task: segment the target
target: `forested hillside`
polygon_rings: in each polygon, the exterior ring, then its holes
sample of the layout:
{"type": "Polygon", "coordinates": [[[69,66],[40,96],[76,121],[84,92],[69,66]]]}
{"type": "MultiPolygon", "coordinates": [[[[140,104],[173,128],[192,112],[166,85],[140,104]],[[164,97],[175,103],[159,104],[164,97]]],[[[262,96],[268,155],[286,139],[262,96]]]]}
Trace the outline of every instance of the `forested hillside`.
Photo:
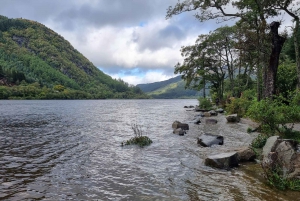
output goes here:
{"type": "Polygon", "coordinates": [[[185,84],[184,80],[181,79],[181,75],[164,81],[145,84],[141,84],[137,85],[142,91],[153,98],[157,98],[162,99],[167,98],[165,99],[185,98],[195,98],[201,96],[202,91],[200,92],[193,90],[189,89],[185,89],[185,84]]]}
{"type": "Polygon", "coordinates": [[[141,98],[146,97],[140,89],[134,86],[130,86],[122,80],[116,80],[105,74],[97,68],[68,42],[64,38],[40,23],[24,19],[10,19],[0,15],[0,99],[17,99],[21,98],[32,99],[88,99],[119,98],[141,98]]]}

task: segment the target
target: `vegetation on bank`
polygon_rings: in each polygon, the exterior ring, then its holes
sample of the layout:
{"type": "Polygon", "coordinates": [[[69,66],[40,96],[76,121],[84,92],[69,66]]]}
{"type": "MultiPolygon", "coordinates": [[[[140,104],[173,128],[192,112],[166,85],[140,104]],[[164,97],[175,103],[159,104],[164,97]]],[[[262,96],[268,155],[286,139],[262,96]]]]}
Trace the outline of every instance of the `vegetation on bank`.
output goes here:
{"type": "Polygon", "coordinates": [[[127,145],[137,145],[141,147],[147,146],[151,144],[152,142],[152,140],[148,137],[144,135],[144,131],[141,125],[136,124],[132,124],[131,128],[132,128],[134,135],[135,136],[125,142],[122,142],[121,144],[122,146],[127,145]]]}
{"type": "Polygon", "coordinates": [[[117,98],[149,98],[138,87],[132,86],[122,80],[116,80],[105,74],[97,68],[68,42],[64,38],[42,24],[32,21],[24,19],[10,19],[0,15],[0,99],[94,99],[117,98]]]}
{"type": "MultiPolygon", "coordinates": [[[[212,1],[200,0],[190,1],[180,1],[174,6],[170,6],[167,12],[167,18],[189,11],[196,11],[195,17],[202,22],[210,20],[227,20],[236,19],[234,26],[227,26],[221,27],[207,34],[199,35],[194,45],[182,47],[181,52],[184,59],[182,63],[178,63],[175,67],[175,73],[181,74],[188,88],[202,88],[209,83],[211,97],[225,107],[228,113],[237,113],[240,117],[247,116],[260,123],[259,131],[262,133],[252,142],[252,146],[257,150],[263,147],[267,138],[273,135],[279,135],[284,138],[292,139],[300,142],[300,133],[293,130],[293,123],[300,122],[300,22],[299,13],[300,5],[294,0],[256,1],[252,0],[222,1],[212,1]],[[290,16],[294,25],[289,35],[287,31],[279,34],[280,22],[274,21],[268,25],[267,19],[277,19],[283,14],[290,16]],[[229,6],[234,7],[234,14],[225,8],[229,6]]],[[[285,178],[280,169],[264,169],[267,180],[270,184],[280,189],[300,190],[300,180],[285,178]]]]}

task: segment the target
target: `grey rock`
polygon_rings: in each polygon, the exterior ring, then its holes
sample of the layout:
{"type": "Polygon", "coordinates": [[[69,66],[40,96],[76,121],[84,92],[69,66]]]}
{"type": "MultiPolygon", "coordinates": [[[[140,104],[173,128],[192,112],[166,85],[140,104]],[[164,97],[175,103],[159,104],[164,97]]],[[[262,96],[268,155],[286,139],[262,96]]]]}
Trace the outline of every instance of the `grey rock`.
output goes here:
{"type": "Polygon", "coordinates": [[[215,111],[218,113],[224,113],[224,109],[220,108],[219,108],[215,111]]]}
{"type": "Polygon", "coordinates": [[[253,161],[256,157],[256,155],[254,151],[249,147],[243,147],[237,150],[238,159],[240,162],[253,161]]]}
{"type": "Polygon", "coordinates": [[[226,116],[227,122],[231,123],[235,123],[240,121],[240,119],[237,114],[234,114],[226,116]]]}
{"type": "Polygon", "coordinates": [[[176,128],[181,128],[183,130],[189,130],[189,125],[184,123],[178,122],[180,121],[175,121],[172,125],[173,130],[178,129],[176,128]]]}
{"type": "Polygon", "coordinates": [[[204,112],[203,115],[204,113],[204,117],[211,117],[211,114],[208,112],[204,112]]]}
{"type": "Polygon", "coordinates": [[[208,112],[212,115],[210,116],[217,116],[219,114],[214,110],[212,110],[208,112]]]}
{"type": "Polygon", "coordinates": [[[298,178],[300,175],[300,154],[297,149],[298,149],[298,142],[293,140],[281,139],[280,140],[279,136],[273,136],[269,138],[268,138],[267,142],[263,149],[263,158],[262,167],[266,170],[275,170],[273,169],[278,168],[283,171],[282,172],[282,176],[284,177],[291,178],[298,178]]]}
{"type": "Polygon", "coordinates": [[[202,134],[199,138],[198,137],[197,144],[201,144],[200,145],[205,147],[209,147],[213,145],[223,145],[224,143],[224,138],[223,136],[215,135],[207,133],[206,134],[202,134]]]}
{"type": "Polygon", "coordinates": [[[225,169],[229,169],[233,167],[237,167],[238,165],[238,156],[236,152],[232,152],[228,153],[223,153],[215,155],[209,156],[205,159],[205,165],[216,168],[225,169]]]}
{"type": "Polygon", "coordinates": [[[279,143],[278,138],[279,140],[279,136],[271,136],[273,137],[269,137],[266,142],[266,143],[263,148],[262,156],[265,157],[267,157],[270,152],[274,152],[276,148],[276,147],[279,143]]]}

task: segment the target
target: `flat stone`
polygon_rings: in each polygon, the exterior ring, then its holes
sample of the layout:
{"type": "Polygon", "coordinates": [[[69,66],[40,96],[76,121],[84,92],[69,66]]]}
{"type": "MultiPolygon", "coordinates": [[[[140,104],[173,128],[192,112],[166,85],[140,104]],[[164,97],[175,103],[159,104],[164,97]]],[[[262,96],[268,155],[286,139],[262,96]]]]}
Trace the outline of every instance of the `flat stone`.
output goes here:
{"type": "Polygon", "coordinates": [[[236,152],[232,152],[228,153],[223,153],[215,155],[209,156],[205,159],[205,165],[216,168],[225,169],[229,169],[233,167],[237,167],[238,165],[238,156],[236,152]]]}
{"type": "Polygon", "coordinates": [[[198,139],[197,144],[201,144],[200,145],[205,147],[209,147],[213,145],[223,145],[224,143],[224,138],[223,136],[215,135],[207,133],[208,134],[202,134],[198,139]]]}
{"type": "Polygon", "coordinates": [[[204,114],[204,117],[211,117],[211,113],[207,112],[202,113],[204,114]]]}

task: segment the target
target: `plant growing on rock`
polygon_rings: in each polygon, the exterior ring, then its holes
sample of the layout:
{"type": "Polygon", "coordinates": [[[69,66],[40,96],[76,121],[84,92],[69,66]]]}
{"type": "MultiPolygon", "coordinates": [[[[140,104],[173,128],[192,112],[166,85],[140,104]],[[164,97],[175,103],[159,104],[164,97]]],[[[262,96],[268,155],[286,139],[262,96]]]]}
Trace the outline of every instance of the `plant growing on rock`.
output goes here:
{"type": "Polygon", "coordinates": [[[134,137],[130,139],[125,142],[122,142],[121,146],[126,145],[140,145],[138,146],[143,147],[151,144],[152,142],[152,140],[148,137],[142,134],[144,133],[144,132],[141,125],[136,124],[132,124],[131,127],[133,131],[134,135],[134,137]]]}

